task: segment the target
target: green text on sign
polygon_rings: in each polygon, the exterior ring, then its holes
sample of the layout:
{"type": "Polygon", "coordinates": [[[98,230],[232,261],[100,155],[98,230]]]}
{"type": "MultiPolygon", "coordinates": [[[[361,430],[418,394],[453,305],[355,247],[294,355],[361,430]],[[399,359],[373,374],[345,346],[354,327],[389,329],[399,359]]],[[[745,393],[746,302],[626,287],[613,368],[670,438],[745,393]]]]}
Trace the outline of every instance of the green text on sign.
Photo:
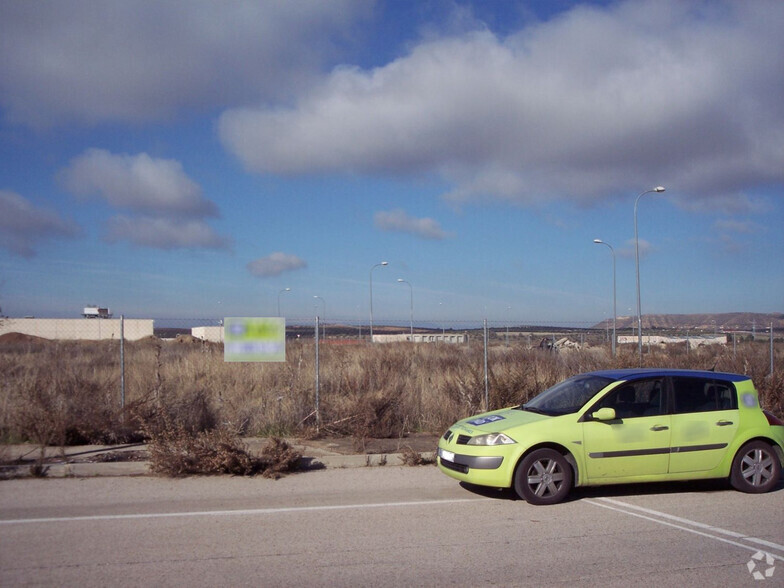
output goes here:
{"type": "Polygon", "coordinates": [[[229,317],[224,319],[224,362],[282,362],[286,361],[285,352],[285,319],[277,317],[229,317]]]}

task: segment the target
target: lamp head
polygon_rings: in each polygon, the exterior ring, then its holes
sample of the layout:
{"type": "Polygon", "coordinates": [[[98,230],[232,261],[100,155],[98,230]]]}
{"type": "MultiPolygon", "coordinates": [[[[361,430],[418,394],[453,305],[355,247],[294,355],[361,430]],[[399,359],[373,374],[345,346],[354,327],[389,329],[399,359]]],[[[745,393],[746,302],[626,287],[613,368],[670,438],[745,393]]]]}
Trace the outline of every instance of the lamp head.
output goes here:
{"type": "Polygon", "coordinates": [[[663,186],[659,186],[655,188],[654,189],[653,191],[658,193],[665,192],[665,188],[663,186]]]}
{"type": "Polygon", "coordinates": [[[598,244],[603,244],[603,241],[600,239],[595,239],[594,238],[593,243],[598,244]]]}

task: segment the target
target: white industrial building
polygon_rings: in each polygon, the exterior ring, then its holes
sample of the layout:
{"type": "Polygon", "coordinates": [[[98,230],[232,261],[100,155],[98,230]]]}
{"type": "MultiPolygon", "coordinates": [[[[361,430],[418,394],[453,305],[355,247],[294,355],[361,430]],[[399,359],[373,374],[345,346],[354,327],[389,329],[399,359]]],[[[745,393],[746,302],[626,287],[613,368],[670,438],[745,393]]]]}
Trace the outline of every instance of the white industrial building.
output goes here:
{"type": "MultiPolygon", "coordinates": [[[[643,346],[647,345],[682,344],[688,343],[689,348],[696,348],[700,346],[717,344],[726,345],[727,339],[726,335],[717,336],[708,336],[696,335],[687,337],[681,336],[643,335],[642,340],[643,346]]],[[[618,336],[618,344],[638,344],[638,336],[625,336],[618,336]]]]}
{"type": "Polygon", "coordinates": [[[198,327],[194,327],[190,330],[193,337],[209,342],[222,343],[224,340],[224,330],[223,326],[202,326],[198,327]]]}
{"type": "Polygon", "coordinates": [[[17,333],[46,339],[63,340],[89,340],[120,339],[121,322],[124,338],[131,341],[153,336],[153,319],[111,319],[105,318],[59,319],[35,318],[0,318],[0,335],[11,333],[17,333]]]}
{"type": "Polygon", "coordinates": [[[374,334],[372,340],[375,343],[384,343],[412,341],[415,343],[465,343],[467,338],[467,334],[440,334],[430,333],[420,334],[416,333],[414,334],[374,334]]]}

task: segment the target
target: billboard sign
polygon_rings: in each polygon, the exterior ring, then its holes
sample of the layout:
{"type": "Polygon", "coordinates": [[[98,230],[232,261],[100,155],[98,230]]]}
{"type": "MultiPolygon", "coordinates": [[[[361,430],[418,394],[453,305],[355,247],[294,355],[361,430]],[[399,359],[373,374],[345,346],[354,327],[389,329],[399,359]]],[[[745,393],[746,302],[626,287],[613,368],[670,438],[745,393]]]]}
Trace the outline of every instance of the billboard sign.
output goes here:
{"type": "Polygon", "coordinates": [[[273,317],[269,318],[261,317],[226,317],[224,321],[224,362],[285,362],[285,318],[273,317]]]}

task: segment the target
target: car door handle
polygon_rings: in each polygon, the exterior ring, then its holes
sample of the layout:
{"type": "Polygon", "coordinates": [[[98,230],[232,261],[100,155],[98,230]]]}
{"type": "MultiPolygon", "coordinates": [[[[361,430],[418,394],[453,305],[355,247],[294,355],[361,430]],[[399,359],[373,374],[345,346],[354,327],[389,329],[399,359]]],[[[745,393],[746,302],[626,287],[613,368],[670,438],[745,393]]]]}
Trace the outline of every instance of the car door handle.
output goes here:
{"type": "Polygon", "coordinates": [[[735,424],[731,421],[723,420],[721,420],[716,423],[717,426],[729,426],[735,424]]]}
{"type": "Polygon", "coordinates": [[[653,431],[662,431],[667,430],[670,428],[668,426],[660,425],[653,425],[650,430],[653,431]]]}

